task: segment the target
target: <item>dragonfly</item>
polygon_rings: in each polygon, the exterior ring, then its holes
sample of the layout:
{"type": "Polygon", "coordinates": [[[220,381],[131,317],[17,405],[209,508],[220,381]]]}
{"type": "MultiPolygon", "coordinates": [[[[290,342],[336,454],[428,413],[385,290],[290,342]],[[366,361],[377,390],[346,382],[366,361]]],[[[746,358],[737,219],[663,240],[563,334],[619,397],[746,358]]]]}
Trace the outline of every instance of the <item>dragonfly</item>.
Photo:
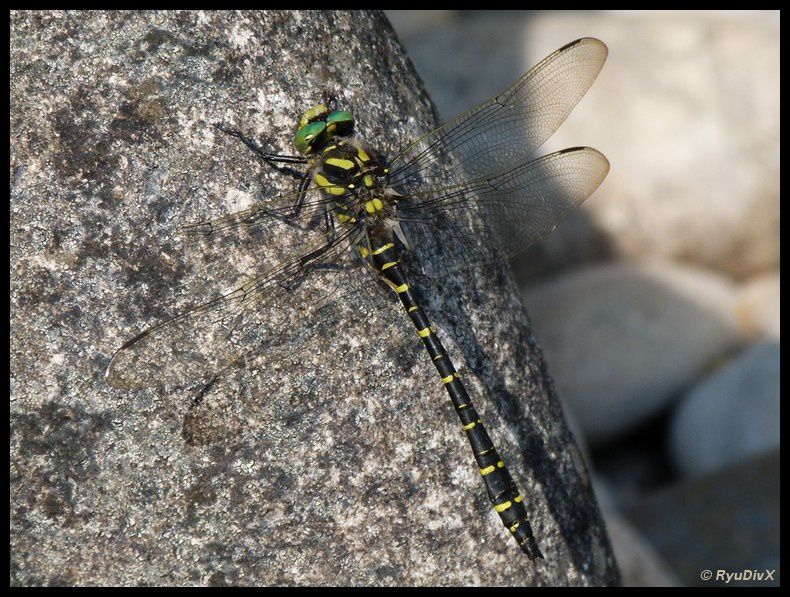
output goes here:
{"type": "Polygon", "coordinates": [[[270,364],[297,335],[308,341],[320,328],[320,317],[295,327],[293,309],[307,305],[320,309],[339,301],[355,301],[383,290],[398,299],[435,368],[465,431],[491,504],[523,553],[531,560],[543,558],[528,517],[525,500],[484,425],[413,284],[415,280],[440,280],[443,276],[514,256],[548,234],[560,221],[599,187],[610,169],[605,155],[589,147],[572,147],[534,159],[534,153],[564,121],[600,73],[608,53],[605,43],[593,38],[582,38],[563,46],[538,63],[503,92],[418,138],[388,160],[363,139],[352,114],[330,101],[304,111],[295,129],[295,155],[270,153],[242,131],[219,124],[216,128],[245,144],[261,162],[294,173],[300,181],[295,192],[257,202],[249,209],[185,226],[184,237],[217,248],[242,237],[264,239],[273,226],[286,226],[301,240],[267,260],[239,284],[139,333],[114,352],[106,371],[107,383],[118,388],[135,389],[204,379],[257,353],[258,364],[270,364]]]}

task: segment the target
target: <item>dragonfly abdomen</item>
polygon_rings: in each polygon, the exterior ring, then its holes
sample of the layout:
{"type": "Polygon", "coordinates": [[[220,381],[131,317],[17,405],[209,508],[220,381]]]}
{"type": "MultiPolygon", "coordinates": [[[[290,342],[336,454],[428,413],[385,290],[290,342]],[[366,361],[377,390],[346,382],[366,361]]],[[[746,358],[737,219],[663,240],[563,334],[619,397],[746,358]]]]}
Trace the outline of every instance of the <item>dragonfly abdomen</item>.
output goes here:
{"type": "Polygon", "coordinates": [[[404,307],[434,364],[456,410],[471,446],[488,494],[494,508],[523,551],[530,559],[543,558],[531,529],[522,497],[511,475],[488,434],[462,382],[425,311],[419,304],[411,289],[404,271],[401,267],[397,249],[392,242],[380,241],[372,244],[370,254],[372,264],[398,295],[404,307]]]}

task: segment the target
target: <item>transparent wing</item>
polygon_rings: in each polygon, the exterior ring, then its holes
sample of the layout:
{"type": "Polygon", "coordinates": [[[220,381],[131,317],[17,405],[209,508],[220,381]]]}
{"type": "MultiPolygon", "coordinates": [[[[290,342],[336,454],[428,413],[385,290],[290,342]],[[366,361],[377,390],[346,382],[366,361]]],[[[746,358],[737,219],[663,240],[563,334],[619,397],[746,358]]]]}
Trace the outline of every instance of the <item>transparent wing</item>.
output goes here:
{"type": "MultiPolygon", "coordinates": [[[[320,192],[322,187],[310,187],[305,190],[286,194],[270,199],[264,199],[250,208],[213,219],[207,219],[182,227],[181,231],[184,238],[189,242],[208,242],[220,244],[227,240],[234,242],[242,241],[246,242],[255,238],[259,238],[273,227],[279,225],[284,221],[292,219],[298,197],[304,194],[300,209],[303,219],[309,220],[314,216],[323,214],[324,207],[332,201],[328,196],[320,192]]],[[[324,187],[331,191],[338,187],[324,187]]]]}
{"type": "Polygon", "coordinates": [[[503,173],[455,185],[424,190],[401,202],[398,209],[398,218],[409,237],[416,236],[420,242],[412,242],[425,272],[434,279],[458,269],[495,259],[507,258],[522,251],[549,233],[570,212],[596,190],[608,173],[609,163],[603,154],[591,148],[579,147],[563,150],[526,163],[503,173]]]}
{"type": "MultiPolygon", "coordinates": [[[[278,391],[282,386],[270,367],[272,355],[267,353],[250,361],[246,359],[236,361],[221,371],[194,396],[183,420],[182,436],[188,445],[206,445],[229,439],[252,429],[259,437],[278,432],[285,425],[293,431],[293,425],[307,425],[310,429],[316,422],[310,419],[318,415],[334,401],[331,394],[313,392],[313,386],[321,375],[317,372],[305,371],[304,375],[297,379],[291,378],[285,391],[278,391]]],[[[303,365],[305,358],[297,353],[286,353],[276,354],[278,362],[286,370],[293,370],[303,365]]]]}
{"type": "Polygon", "coordinates": [[[504,92],[455,118],[409,145],[391,161],[388,184],[407,195],[416,192],[420,187],[459,183],[495,173],[508,171],[524,163],[553,133],[567,117],[592,84],[604,64],[608,51],[606,45],[594,38],[582,38],[562,47],[538,63],[504,92]],[[455,165],[448,172],[448,164],[455,165]]]}
{"type": "Polygon", "coordinates": [[[298,249],[299,256],[272,267],[240,285],[210,300],[145,330],[115,352],[106,371],[107,382],[116,387],[133,389],[166,384],[175,384],[210,377],[237,359],[279,351],[301,338],[305,339],[322,318],[313,316],[325,305],[336,298],[340,287],[347,287],[355,278],[348,270],[355,270],[357,277],[367,275],[359,271],[361,262],[350,249],[359,233],[359,229],[348,227],[340,230],[331,244],[323,235],[298,249]]]}

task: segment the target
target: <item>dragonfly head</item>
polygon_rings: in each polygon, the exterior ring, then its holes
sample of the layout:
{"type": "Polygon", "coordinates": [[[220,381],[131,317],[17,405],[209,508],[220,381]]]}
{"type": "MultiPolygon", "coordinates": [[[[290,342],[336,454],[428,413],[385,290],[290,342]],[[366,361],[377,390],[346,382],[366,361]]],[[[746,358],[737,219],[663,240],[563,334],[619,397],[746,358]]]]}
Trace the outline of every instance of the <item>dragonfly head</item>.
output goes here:
{"type": "Polygon", "coordinates": [[[354,133],[354,118],[349,112],[341,110],[331,110],[324,105],[318,105],[308,110],[301,116],[298,129],[294,138],[294,144],[298,152],[304,155],[310,154],[324,145],[335,136],[348,136],[354,133]]]}

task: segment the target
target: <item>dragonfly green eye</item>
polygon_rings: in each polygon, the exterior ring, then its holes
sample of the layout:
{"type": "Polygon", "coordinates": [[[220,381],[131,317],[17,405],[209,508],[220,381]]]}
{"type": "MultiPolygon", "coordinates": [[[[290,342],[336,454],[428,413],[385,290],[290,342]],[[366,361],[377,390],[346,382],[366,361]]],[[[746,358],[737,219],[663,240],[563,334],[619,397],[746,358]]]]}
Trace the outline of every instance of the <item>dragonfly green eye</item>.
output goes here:
{"type": "Polygon", "coordinates": [[[302,154],[306,154],[310,152],[316,139],[322,135],[326,128],[326,123],[321,121],[317,122],[313,122],[301,127],[297,132],[294,138],[294,145],[298,152],[302,154]]]}
{"type": "Polygon", "coordinates": [[[330,113],[326,118],[327,127],[330,134],[344,135],[348,135],[353,132],[354,124],[354,118],[350,113],[346,111],[337,110],[330,113]]]}
{"type": "Polygon", "coordinates": [[[299,123],[300,128],[305,126],[310,123],[319,120],[324,119],[330,111],[325,105],[319,105],[311,108],[302,114],[299,123]]]}

